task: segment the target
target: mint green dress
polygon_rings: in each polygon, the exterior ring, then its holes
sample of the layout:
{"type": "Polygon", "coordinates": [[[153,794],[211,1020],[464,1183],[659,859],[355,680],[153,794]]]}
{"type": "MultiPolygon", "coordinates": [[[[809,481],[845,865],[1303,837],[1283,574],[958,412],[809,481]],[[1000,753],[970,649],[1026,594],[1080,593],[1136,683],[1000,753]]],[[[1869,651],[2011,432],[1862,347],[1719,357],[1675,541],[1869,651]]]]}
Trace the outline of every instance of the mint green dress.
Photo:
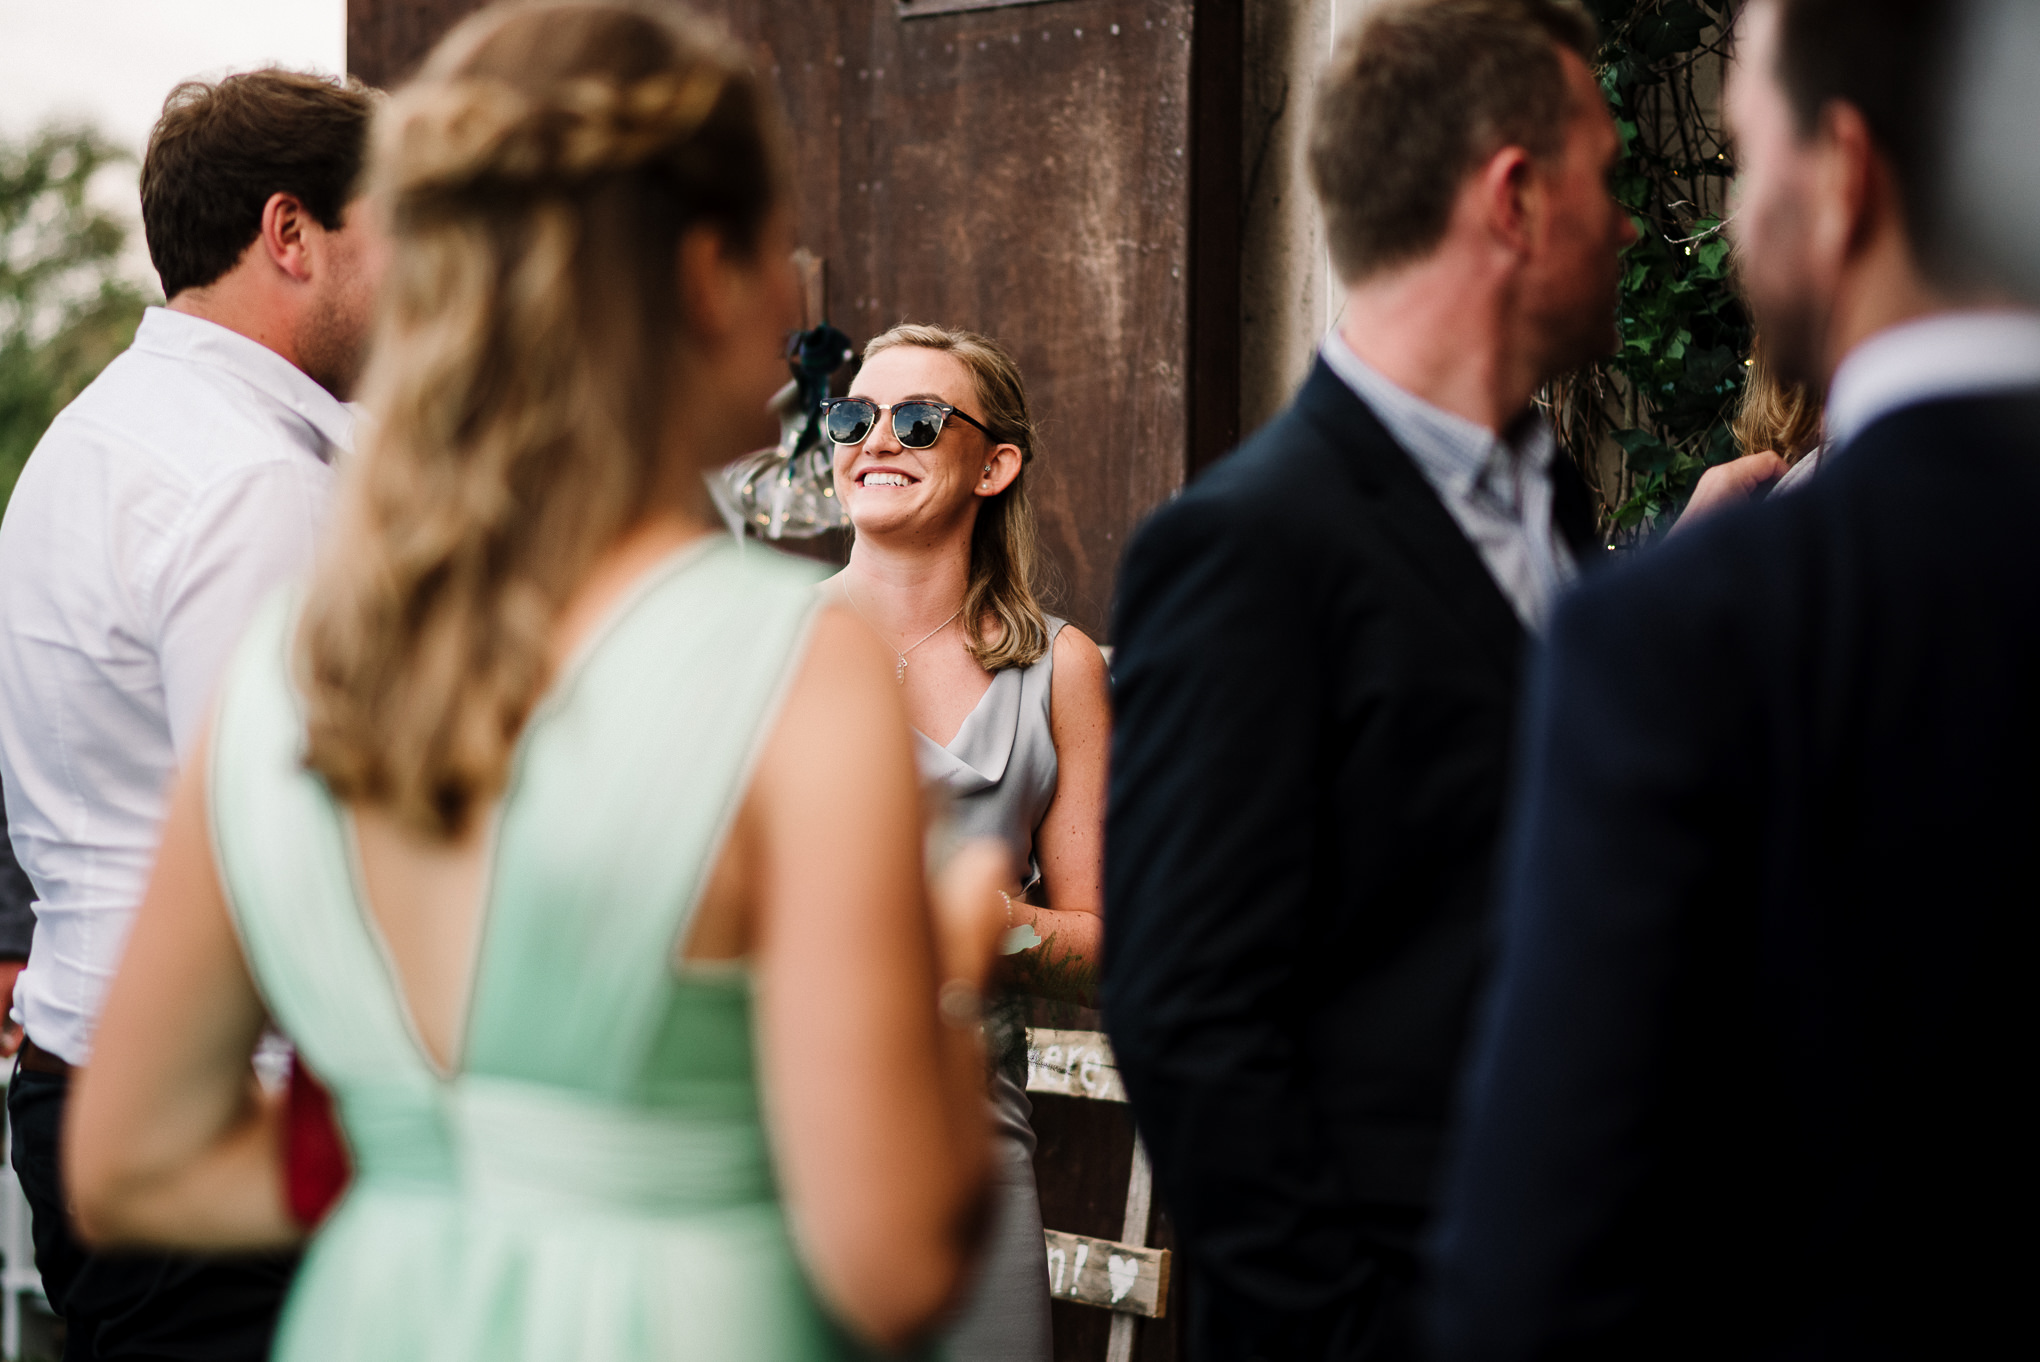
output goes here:
{"type": "Polygon", "coordinates": [[[348,813],[302,765],[303,717],[287,666],[295,610],[284,600],[265,610],[229,669],[213,739],[209,809],[219,865],[251,971],[277,1022],[333,1091],[355,1161],[354,1183],[314,1239],[287,1304],[274,1355],[283,1362],[649,1362],[653,1359],[830,1359],[856,1352],[824,1316],[798,1262],[778,1198],[755,1066],[749,976],[740,968],[675,968],[693,909],[817,608],[812,574],[788,561],[720,539],[682,551],[637,587],[541,705],[522,736],[499,812],[463,1055],[454,1074],[438,1073],[417,1041],[381,939],[361,901],[348,813]]]}

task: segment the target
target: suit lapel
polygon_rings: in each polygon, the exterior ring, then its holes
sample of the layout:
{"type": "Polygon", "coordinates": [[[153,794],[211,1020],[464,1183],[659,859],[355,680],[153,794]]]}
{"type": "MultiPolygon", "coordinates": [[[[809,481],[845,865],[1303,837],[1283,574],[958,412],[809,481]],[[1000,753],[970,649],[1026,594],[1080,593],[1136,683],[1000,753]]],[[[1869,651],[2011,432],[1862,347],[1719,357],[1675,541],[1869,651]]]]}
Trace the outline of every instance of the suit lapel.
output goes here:
{"type": "Polygon", "coordinates": [[[1512,685],[1517,675],[1526,635],[1519,619],[1481,557],[1407,453],[1396,443],[1367,406],[1320,358],[1296,402],[1318,433],[1354,472],[1361,491],[1378,511],[1377,523],[1386,541],[1432,591],[1449,617],[1456,619],[1512,685]]]}

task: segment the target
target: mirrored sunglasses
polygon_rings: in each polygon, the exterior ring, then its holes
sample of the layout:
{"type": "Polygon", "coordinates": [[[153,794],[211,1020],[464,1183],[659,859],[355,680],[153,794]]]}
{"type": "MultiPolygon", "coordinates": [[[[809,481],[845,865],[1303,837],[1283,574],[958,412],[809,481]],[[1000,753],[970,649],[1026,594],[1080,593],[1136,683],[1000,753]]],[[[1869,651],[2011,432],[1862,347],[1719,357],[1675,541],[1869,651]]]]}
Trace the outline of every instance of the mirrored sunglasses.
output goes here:
{"type": "Polygon", "coordinates": [[[862,444],[870,435],[882,413],[890,411],[894,436],[904,449],[925,449],[934,445],[939,438],[946,419],[953,415],[992,438],[992,434],[982,423],[951,405],[927,400],[916,400],[894,404],[877,404],[864,398],[840,398],[823,403],[824,428],[829,440],[838,445],[852,446],[862,444]]]}

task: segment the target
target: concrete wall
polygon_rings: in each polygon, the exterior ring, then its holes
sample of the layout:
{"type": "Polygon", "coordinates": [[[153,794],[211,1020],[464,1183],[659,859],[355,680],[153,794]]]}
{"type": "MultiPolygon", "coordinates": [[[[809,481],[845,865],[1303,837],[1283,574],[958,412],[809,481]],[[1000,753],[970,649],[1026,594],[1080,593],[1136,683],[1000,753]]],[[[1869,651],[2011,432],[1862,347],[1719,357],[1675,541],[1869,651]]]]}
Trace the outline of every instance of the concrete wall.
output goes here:
{"type": "Polygon", "coordinates": [[[1319,339],[1335,322],[1340,290],[1329,266],[1320,219],[1305,167],[1307,132],[1320,72],[1336,41],[1376,0],[1247,0],[1242,159],[1244,213],[1241,274],[1241,431],[1250,432],[1281,410],[1310,368],[1319,339]]]}

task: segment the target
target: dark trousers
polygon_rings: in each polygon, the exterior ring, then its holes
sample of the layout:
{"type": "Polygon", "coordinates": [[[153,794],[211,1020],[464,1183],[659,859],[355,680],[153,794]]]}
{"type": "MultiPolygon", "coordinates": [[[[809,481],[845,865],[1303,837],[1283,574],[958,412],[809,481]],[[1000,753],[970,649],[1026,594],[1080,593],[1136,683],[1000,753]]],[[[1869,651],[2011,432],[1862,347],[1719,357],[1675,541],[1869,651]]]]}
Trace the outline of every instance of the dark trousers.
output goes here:
{"type": "Polygon", "coordinates": [[[1191,1295],[1191,1356],[1198,1362],[1412,1362],[1419,1356],[1415,1320],[1421,1242],[1429,1213],[1414,1207],[1371,1205],[1358,1209],[1353,1225],[1363,1251],[1350,1296],[1329,1309],[1289,1315],[1233,1301],[1222,1285],[1201,1277],[1191,1295]]]}
{"type": "Polygon", "coordinates": [[[12,1162],[31,1210],[36,1261],[50,1304],[66,1322],[65,1362],[117,1359],[134,1362],[261,1362],[269,1353],[279,1311],[298,1259],[295,1254],[208,1258],[145,1252],[95,1252],[86,1250],[72,1234],[64,1206],[59,1156],[68,1077],[17,1070],[6,1097],[13,1139],[12,1162]]]}

